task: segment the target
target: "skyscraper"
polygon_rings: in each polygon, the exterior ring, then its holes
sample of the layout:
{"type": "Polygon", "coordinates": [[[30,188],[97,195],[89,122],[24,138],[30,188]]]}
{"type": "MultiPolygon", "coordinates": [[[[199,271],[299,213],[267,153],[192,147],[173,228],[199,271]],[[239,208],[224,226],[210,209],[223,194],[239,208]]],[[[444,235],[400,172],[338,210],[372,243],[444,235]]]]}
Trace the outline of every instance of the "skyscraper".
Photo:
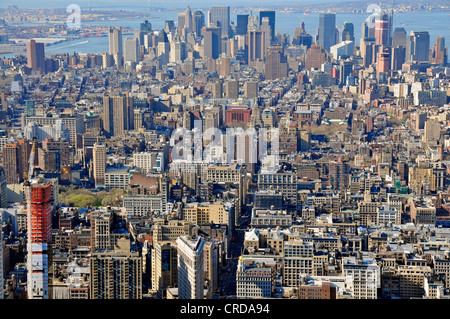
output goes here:
{"type": "Polygon", "coordinates": [[[8,184],[19,184],[21,177],[19,163],[19,146],[15,143],[7,143],[3,148],[3,166],[5,170],[6,174],[6,180],[8,184]]]}
{"type": "Polygon", "coordinates": [[[250,31],[249,29],[247,38],[248,58],[248,62],[250,66],[252,61],[253,62],[259,59],[259,60],[263,61],[264,59],[265,54],[264,49],[264,32],[260,31],[250,31]]]}
{"type": "Polygon", "coordinates": [[[410,35],[407,40],[406,55],[406,61],[429,61],[430,36],[428,31],[411,31],[410,35]]]}
{"type": "Polygon", "coordinates": [[[264,18],[268,18],[269,24],[271,29],[270,40],[272,41],[275,37],[275,29],[276,25],[275,20],[275,11],[260,11],[259,14],[259,26],[261,27],[263,24],[263,20],[264,18]]]}
{"type": "Polygon", "coordinates": [[[236,30],[236,34],[240,35],[244,35],[247,34],[248,19],[249,15],[250,14],[238,14],[236,20],[237,18],[236,30]]]}
{"type": "Polygon", "coordinates": [[[377,61],[377,80],[382,83],[382,79],[385,79],[385,76],[389,73],[391,56],[389,51],[386,47],[385,49],[380,49],[377,54],[378,54],[377,61]]]}
{"type": "Polygon", "coordinates": [[[186,42],[182,41],[181,41],[179,36],[176,36],[174,40],[173,40],[171,44],[170,57],[170,62],[181,62],[185,60],[186,56],[186,42]]]}
{"type": "Polygon", "coordinates": [[[354,27],[353,23],[345,21],[343,25],[341,37],[341,41],[355,41],[354,34],[354,27]]]}
{"type": "Polygon", "coordinates": [[[305,25],[306,24],[302,21],[300,28],[295,28],[294,33],[292,41],[292,45],[303,45],[307,47],[309,49],[311,46],[313,41],[312,40],[312,36],[306,32],[305,25]]]}
{"type": "Polygon", "coordinates": [[[283,46],[272,46],[267,49],[267,55],[265,69],[265,76],[266,80],[283,79],[281,78],[287,77],[288,71],[287,58],[283,50],[283,46]]]}
{"type": "Polygon", "coordinates": [[[209,26],[213,25],[217,23],[217,26],[219,26],[221,30],[221,35],[222,37],[229,38],[230,32],[230,6],[212,6],[210,11],[209,12],[209,21],[208,19],[209,26]]]}
{"type": "Polygon", "coordinates": [[[50,248],[51,240],[51,212],[52,208],[51,203],[52,191],[52,187],[51,183],[38,180],[33,180],[28,187],[31,187],[30,215],[27,216],[28,225],[27,228],[28,235],[27,250],[27,283],[28,299],[48,299],[48,255],[52,253],[50,248]]]}
{"type": "Polygon", "coordinates": [[[375,44],[378,45],[383,46],[387,46],[391,45],[391,35],[390,16],[386,13],[380,13],[375,19],[375,44]]]}
{"type": "Polygon", "coordinates": [[[321,13],[319,17],[318,41],[322,48],[329,52],[332,45],[336,44],[336,15],[329,13],[321,13]]]}
{"type": "Polygon", "coordinates": [[[393,47],[392,49],[391,68],[393,70],[401,70],[402,68],[403,63],[405,62],[406,48],[402,46],[397,46],[399,47],[393,47]]]}
{"type": "Polygon", "coordinates": [[[121,136],[125,135],[128,130],[132,130],[134,127],[134,104],[133,99],[124,94],[120,94],[118,95],[105,95],[103,98],[103,112],[102,116],[103,122],[103,128],[105,132],[106,136],[121,136]]]}
{"type": "Polygon", "coordinates": [[[146,32],[147,33],[152,31],[152,24],[147,20],[146,20],[142,23],[140,23],[140,31],[146,32]]]}
{"type": "Polygon", "coordinates": [[[39,43],[32,39],[26,44],[27,52],[27,66],[33,70],[34,71],[41,71],[39,72],[44,73],[46,72],[45,63],[45,56],[44,43],[39,43]]]}
{"type": "Polygon", "coordinates": [[[339,78],[339,83],[341,86],[346,85],[347,77],[351,75],[353,69],[353,65],[352,61],[346,61],[348,60],[344,61],[340,61],[339,68],[339,74],[340,80],[339,78]]]}
{"type": "Polygon", "coordinates": [[[122,57],[123,53],[122,32],[122,31],[121,27],[116,27],[114,28],[110,27],[109,30],[109,54],[113,55],[113,57],[116,53],[119,57],[122,57]]]}
{"type": "Polygon", "coordinates": [[[104,187],[105,183],[106,161],[106,146],[103,144],[99,143],[95,143],[93,149],[93,175],[95,183],[95,187],[104,187]]]}
{"type": "Polygon", "coordinates": [[[7,184],[17,184],[23,181],[24,173],[28,171],[28,160],[31,149],[31,144],[25,139],[18,139],[16,142],[6,143],[3,149],[3,166],[5,171],[6,179],[7,184]]]}
{"type": "Polygon", "coordinates": [[[405,48],[406,48],[407,40],[407,35],[406,30],[402,27],[396,27],[393,33],[392,46],[392,47],[396,48],[395,47],[403,46],[405,48]]]}
{"type": "Polygon", "coordinates": [[[271,37],[272,30],[271,32],[272,27],[269,22],[269,18],[268,17],[264,17],[262,23],[260,27],[260,30],[264,33],[264,37],[263,48],[264,54],[266,57],[266,52],[268,47],[271,46],[272,42],[272,35],[271,37]]]}
{"type": "Polygon", "coordinates": [[[170,43],[168,39],[167,34],[165,30],[164,30],[159,34],[158,38],[157,51],[157,57],[160,57],[162,63],[164,64],[169,62],[170,43]]]}
{"type": "Polygon", "coordinates": [[[193,30],[193,19],[191,11],[189,6],[188,5],[186,9],[184,12],[180,13],[178,13],[178,27],[179,29],[184,28],[188,31],[186,32],[192,32],[193,30]]]}
{"type": "Polygon", "coordinates": [[[361,35],[361,39],[368,38],[375,38],[375,31],[374,24],[367,20],[365,20],[362,25],[361,35]]]}
{"type": "Polygon", "coordinates": [[[305,59],[305,68],[306,70],[310,70],[311,68],[315,68],[320,69],[322,64],[326,62],[327,60],[327,54],[320,45],[316,44],[312,44],[310,48],[308,50],[305,59]]]}
{"type": "Polygon", "coordinates": [[[204,38],[204,57],[206,58],[210,58],[217,59],[219,56],[221,52],[221,28],[219,27],[207,27],[205,31],[204,38]]]}
{"type": "Polygon", "coordinates": [[[130,61],[134,62],[138,62],[139,56],[139,48],[138,39],[136,38],[125,38],[124,45],[124,62],[130,61]]]}
{"type": "Polygon", "coordinates": [[[448,53],[448,49],[445,45],[445,38],[439,36],[436,38],[436,42],[433,48],[432,57],[432,62],[438,64],[442,66],[446,66],[447,65],[448,53]]]}
{"type": "Polygon", "coordinates": [[[193,30],[196,36],[199,37],[201,36],[201,31],[203,27],[204,25],[205,27],[205,17],[202,11],[195,11],[193,15],[193,30]]]}
{"type": "Polygon", "coordinates": [[[200,236],[180,236],[176,241],[178,248],[178,299],[203,299],[204,295],[204,258],[203,249],[206,241],[200,236]]]}

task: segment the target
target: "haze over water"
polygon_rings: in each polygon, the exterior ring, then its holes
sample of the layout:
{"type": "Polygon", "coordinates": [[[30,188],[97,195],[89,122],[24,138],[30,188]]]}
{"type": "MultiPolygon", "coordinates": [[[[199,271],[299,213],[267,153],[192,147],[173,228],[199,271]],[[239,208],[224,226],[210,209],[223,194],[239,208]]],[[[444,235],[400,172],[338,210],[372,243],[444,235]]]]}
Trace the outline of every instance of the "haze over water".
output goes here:
{"type": "MultiPolygon", "coordinates": [[[[412,13],[394,13],[394,27],[404,27],[408,35],[412,31],[428,30],[430,34],[430,49],[434,45],[437,36],[445,37],[448,45],[450,38],[449,12],[416,12],[412,13]]],[[[151,9],[148,18],[154,30],[161,30],[164,26],[164,20],[172,20],[177,24],[177,14],[189,5],[192,11],[199,9],[206,11],[213,5],[231,5],[231,21],[236,22],[236,14],[232,9],[250,5],[241,1],[231,0],[219,2],[215,2],[201,0],[183,1],[157,1],[151,0],[150,5],[151,9]],[[180,8],[180,10],[167,10],[161,11],[160,8],[180,8]]],[[[305,15],[301,12],[287,14],[277,11],[276,16],[276,24],[277,32],[283,34],[289,34],[292,38],[295,28],[300,27],[301,21],[305,22],[306,31],[314,37],[316,34],[319,23],[319,13],[312,13],[305,15]]],[[[90,37],[88,43],[83,39],[65,42],[46,47],[46,53],[71,53],[75,52],[86,53],[100,53],[108,51],[108,37],[90,37]]],[[[132,1],[124,3],[124,1],[114,1],[92,0],[91,4],[92,8],[99,8],[115,10],[124,9],[136,11],[148,10],[148,1],[132,1]]],[[[369,13],[356,14],[348,13],[336,13],[336,23],[341,34],[343,22],[348,21],[354,23],[354,29],[356,45],[359,45],[359,40],[361,36],[361,26],[365,19],[369,17],[369,13]]],[[[58,1],[50,0],[40,3],[30,0],[23,0],[18,7],[23,8],[30,7],[63,8],[72,3],[76,3],[80,5],[82,11],[88,7],[88,0],[76,1],[58,1]]],[[[89,22],[85,25],[121,26],[139,30],[139,24],[144,20],[138,19],[119,19],[112,21],[89,22]]],[[[268,7],[272,4],[277,5],[281,3],[288,4],[293,2],[256,0],[251,2],[252,7],[259,5],[268,7]]],[[[0,6],[7,7],[9,0],[5,0],[0,6]]],[[[311,3],[307,1],[296,1],[297,4],[311,3]]],[[[320,0],[315,2],[327,3],[331,0],[320,0]]],[[[15,53],[0,55],[10,57],[15,55],[15,53]]],[[[254,14],[258,14],[257,10],[254,14]]]]}

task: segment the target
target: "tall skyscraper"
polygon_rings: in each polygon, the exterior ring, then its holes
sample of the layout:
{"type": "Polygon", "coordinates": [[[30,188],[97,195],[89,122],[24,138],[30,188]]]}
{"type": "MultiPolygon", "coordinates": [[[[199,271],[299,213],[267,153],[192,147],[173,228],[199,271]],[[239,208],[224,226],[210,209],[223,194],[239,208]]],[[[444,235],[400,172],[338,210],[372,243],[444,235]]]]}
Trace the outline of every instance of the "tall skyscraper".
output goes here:
{"type": "Polygon", "coordinates": [[[403,27],[396,27],[393,33],[392,38],[391,62],[391,70],[401,70],[406,57],[407,39],[407,33],[403,27]]]}
{"type": "Polygon", "coordinates": [[[93,149],[93,175],[95,183],[95,187],[104,187],[105,183],[106,161],[106,146],[103,144],[99,143],[95,143],[93,149]]]}
{"type": "Polygon", "coordinates": [[[130,61],[134,62],[138,62],[139,58],[139,46],[138,39],[136,38],[125,38],[124,45],[124,62],[130,61]]]}
{"type": "Polygon", "coordinates": [[[405,62],[406,48],[402,46],[397,46],[399,47],[393,47],[392,50],[391,69],[394,70],[401,70],[402,68],[403,63],[405,62]]]}
{"type": "Polygon", "coordinates": [[[146,20],[142,23],[140,23],[140,31],[142,31],[148,33],[152,31],[152,24],[147,20],[146,20]]]}
{"type": "Polygon", "coordinates": [[[375,62],[374,51],[375,53],[375,42],[374,38],[362,38],[360,47],[361,55],[363,58],[363,65],[368,68],[371,64],[375,62]]]}
{"type": "Polygon", "coordinates": [[[8,184],[18,184],[21,178],[19,162],[19,146],[15,143],[7,143],[3,148],[3,166],[5,170],[6,174],[6,180],[8,184]]]}
{"type": "Polygon", "coordinates": [[[403,46],[405,49],[407,45],[407,35],[406,30],[402,27],[396,27],[393,33],[392,46],[392,47],[396,48],[395,47],[403,46]]]}
{"type": "Polygon", "coordinates": [[[186,42],[180,40],[180,37],[177,35],[171,44],[170,57],[170,62],[183,62],[186,58],[187,53],[186,50],[186,42]]]}
{"type": "Polygon", "coordinates": [[[268,17],[264,17],[262,23],[260,27],[260,29],[264,34],[264,38],[263,47],[264,55],[265,57],[267,52],[266,52],[268,47],[272,45],[272,40],[271,31],[272,27],[269,22],[269,18],[268,17]]]}
{"type": "Polygon", "coordinates": [[[221,28],[219,27],[207,27],[205,31],[204,38],[204,57],[206,58],[210,58],[217,59],[222,51],[221,50],[221,28]]]}
{"type": "Polygon", "coordinates": [[[124,136],[128,130],[132,130],[134,127],[134,104],[133,99],[124,94],[118,95],[105,95],[103,98],[103,112],[102,117],[103,123],[103,127],[106,136],[124,136]]]}
{"type": "Polygon", "coordinates": [[[159,34],[158,38],[157,51],[157,58],[158,56],[161,60],[161,64],[165,64],[169,62],[170,44],[167,34],[165,30],[164,30],[159,34]]]}
{"type": "Polygon", "coordinates": [[[353,62],[351,61],[340,61],[339,68],[339,84],[342,86],[346,85],[347,77],[351,75],[352,74],[353,66],[353,62]]]}
{"type": "Polygon", "coordinates": [[[192,13],[189,6],[188,5],[186,9],[184,12],[180,13],[178,13],[178,29],[184,28],[188,31],[186,32],[192,32],[193,30],[193,20],[192,13]]]}
{"type": "Polygon", "coordinates": [[[448,55],[448,49],[445,45],[445,38],[439,36],[436,38],[436,42],[433,48],[432,57],[432,62],[436,64],[438,64],[442,66],[446,66],[447,65],[448,55]]]}
{"type": "Polygon", "coordinates": [[[316,44],[312,44],[310,48],[308,50],[305,59],[305,68],[306,70],[310,70],[311,68],[315,68],[320,69],[322,64],[326,62],[327,60],[327,54],[320,45],[316,44]]]}
{"type": "Polygon", "coordinates": [[[109,30],[109,54],[113,55],[114,56],[116,54],[120,57],[124,56],[123,55],[122,31],[121,27],[110,27],[109,30]]]}
{"type": "Polygon", "coordinates": [[[259,87],[259,83],[256,81],[249,81],[244,83],[244,94],[245,98],[250,99],[255,99],[258,95],[259,87]]]}
{"type": "Polygon", "coordinates": [[[292,40],[292,45],[303,45],[307,47],[308,49],[311,47],[313,40],[311,35],[307,33],[305,27],[305,23],[302,21],[300,28],[295,28],[294,33],[292,40]]]}
{"type": "Polygon", "coordinates": [[[318,42],[322,47],[324,49],[328,52],[330,52],[330,47],[336,43],[336,15],[329,13],[321,13],[319,17],[318,41],[318,42]]]}
{"type": "Polygon", "coordinates": [[[276,20],[275,19],[275,11],[260,11],[259,14],[259,26],[261,27],[263,24],[263,20],[264,18],[268,18],[268,21],[271,29],[270,40],[272,41],[275,37],[276,20]]]}
{"type": "Polygon", "coordinates": [[[385,49],[380,49],[377,54],[378,54],[377,61],[377,79],[379,82],[383,82],[385,80],[386,76],[389,72],[390,68],[391,56],[388,48],[383,48],[385,49]]]}
{"type": "Polygon", "coordinates": [[[353,23],[345,21],[343,25],[341,37],[341,41],[355,41],[354,34],[354,27],[353,23]]]}
{"type": "Polygon", "coordinates": [[[196,36],[199,37],[201,36],[201,31],[203,27],[204,25],[205,27],[205,17],[202,11],[195,11],[193,15],[193,30],[196,36]]]}
{"type": "Polygon", "coordinates": [[[229,38],[230,32],[230,6],[212,6],[209,12],[209,15],[208,26],[214,25],[214,24],[218,23],[217,26],[219,26],[221,30],[221,36],[227,38],[229,38]]]}
{"type": "Polygon", "coordinates": [[[429,61],[430,36],[428,31],[411,31],[410,35],[407,40],[406,55],[406,61],[429,61]]]}
{"type": "Polygon", "coordinates": [[[236,30],[236,34],[241,35],[246,35],[247,33],[248,20],[249,14],[238,14],[236,18],[237,19],[236,30]]]}
{"type": "Polygon", "coordinates": [[[264,49],[264,32],[260,31],[250,31],[249,29],[247,38],[248,58],[248,62],[250,66],[252,62],[259,60],[263,61],[264,59],[265,54],[264,49]]]}
{"type": "Polygon", "coordinates": [[[27,287],[28,299],[48,299],[49,294],[48,287],[48,257],[51,252],[50,246],[51,242],[51,210],[52,184],[48,182],[44,182],[39,180],[34,180],[26,187],[31,187],[30,215],[27,216],[28,225],[27,228],[28,235],[27,248],[27,287]]]}
{"type": "Polygon", "coordinates": [[[204,295],[204,258],[203,249],[206,241],[200,236],[180,236],[176,241],[178,248],[178,299],[203,299],[204,295]]]}
{"type": "Polygon", "coordinates": [[[46,73],[45,60],[45,56],[44,43],[41,43],[37,42],[33,39],[26,43],[27,55],[27,66],[30,68],[34,71],[38,71],[42,73],[46,73]]]}
{"type": "Polygon", "coordinates": [[[288,71],[287,58],[283,50],[283,46],[272,46],[267,49],[267,55],[265,67],[265,76],[266,80],[283,79],[281,78],[287,77],[288,71]]]}
{"type": "Polygon", "coordinates": [[[28,160],[31,149],[31,144],[25,139],[18,139],[17,141],[5,144],[3,148],[3,166],[5,171],[6,179],[7,184],[17,184],[23,181],[24,173],[28,171],[28,160]]]}
{"type": "Polygon", "coordinates": [[[176,28],[174,23],[173,20],[166,20],[164,24],[164,29],[163,29],[165,33],[170,33],[174,32],[176,28]]]}
{"type": "Polygon", "coordinates": [[[391,20],[389,15],[386,13],[380,13],[375,19],[375,44],[378,45],[383,46],[387,46],[391,45],[391,28],[390,24],[391,20]]]}
{"type": "Polygon", "coordinates": [[[363,22],[362,26],[361,35],[361,39],[368,38],[375,38],[375,32],[374,23],[371,23],[371,22],[367,20],[363,22]]]}

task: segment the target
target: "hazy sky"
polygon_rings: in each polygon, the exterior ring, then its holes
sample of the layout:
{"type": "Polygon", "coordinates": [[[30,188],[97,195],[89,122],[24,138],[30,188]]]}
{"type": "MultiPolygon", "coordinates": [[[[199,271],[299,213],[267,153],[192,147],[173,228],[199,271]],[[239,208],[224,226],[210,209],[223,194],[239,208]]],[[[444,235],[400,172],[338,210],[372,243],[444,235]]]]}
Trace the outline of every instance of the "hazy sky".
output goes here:
{"type": "MultiPolygon", "coordinates": [[[[189,4],[192,7],[209,7],[213,5],[228,5],[238,7],[249,5],[265,5],[265,6],[273,4],[277,5],[299,3],[303,4],[312,3],[318,3],[343,2],[343,0],[256,0],[252,1],[232,0],[206,1],[208,0],[168,0],[164,1],[160,0],[132,0],[128,1],[120,0],[91,0],[91,8],[103,7],[101,8],[128,7],[131,9],[134,7],[147,7],[149,2],[150,2],[151,7],[159,8],[168,7],[184,7],[189,4]]],[[[64,8],[71,4],[77,4],[81,7],[88,7],[89,1],[87,0],[45,0],[47,1],[25,0],[18,1],[16,0],[0,0],[0,7],[6,7],[9,5],[16,5],[21,8],[64,8]]],[[[360,1],[358,0],[345,0],[348,1],[360,1]]]]}

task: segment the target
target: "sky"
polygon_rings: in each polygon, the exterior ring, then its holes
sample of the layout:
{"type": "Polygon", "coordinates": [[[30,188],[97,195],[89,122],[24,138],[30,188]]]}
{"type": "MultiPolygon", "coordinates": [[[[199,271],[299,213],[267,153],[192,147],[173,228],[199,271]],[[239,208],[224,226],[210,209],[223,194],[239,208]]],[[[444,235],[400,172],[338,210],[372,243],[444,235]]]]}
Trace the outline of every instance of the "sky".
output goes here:
{"type": "MultiPolygon", "coordinates": [[[[189,5],[192,7],[209,7],[213,5],[228,5],[238,7],[244,6],[247,4],[256,5],[289,4],[298,3],[296,4],[343,2],[343,0],[255,0],[251,1],[233,0],[221,0],[217,1],[197,0],[168,0],[164,1],[160,0],[132,0],[128,1],[120,0],[91,0],[91,7],[94,8],[112,8],[111,9],[119,7],[124,8],[129,7],[129,9],[143,7],[147,8],[149,1],[151,6],[155,8],[174,7],[185,7],[189,5]]],[[[71,4],[78,4],[81,8],[89,6],[89,0],[48,0],[44,1],[28,0],[22,0],[19,2],[16,0],[0,0],[0,7],[5,8],[9,5],[16,5],[20,8],[64,8],[71,4]]],[[[348,1],[360,1],[358,0],[345,0],[348,1]]]]}

